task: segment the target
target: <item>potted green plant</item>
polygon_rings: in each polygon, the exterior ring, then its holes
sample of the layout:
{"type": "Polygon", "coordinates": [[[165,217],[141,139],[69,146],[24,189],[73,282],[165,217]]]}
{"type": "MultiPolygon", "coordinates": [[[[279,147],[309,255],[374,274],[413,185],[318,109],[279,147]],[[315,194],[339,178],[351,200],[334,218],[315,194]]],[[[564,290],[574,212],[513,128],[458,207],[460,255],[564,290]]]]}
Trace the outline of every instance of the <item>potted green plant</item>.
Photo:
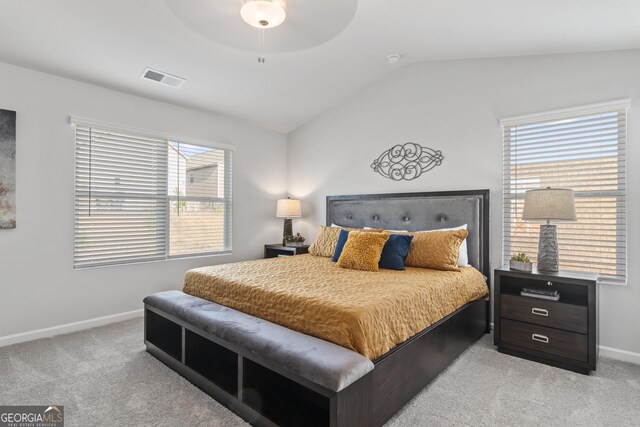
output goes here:
{"type": "Polygon", "coordinates": [[[284,238],[286,247],[287,246],[303,246],[306,239],[300,233],[296,233],[296,235],[292,235],[286,236],[284,238]]]}
{"type": "Polygon", "coordinates": [[[518,253],[512,256],[510,260],[510,270],[516,270],[528,272],[532,272],[532,263],[530,259],[525,252],[521,252],[523,253],[518,253]]]}

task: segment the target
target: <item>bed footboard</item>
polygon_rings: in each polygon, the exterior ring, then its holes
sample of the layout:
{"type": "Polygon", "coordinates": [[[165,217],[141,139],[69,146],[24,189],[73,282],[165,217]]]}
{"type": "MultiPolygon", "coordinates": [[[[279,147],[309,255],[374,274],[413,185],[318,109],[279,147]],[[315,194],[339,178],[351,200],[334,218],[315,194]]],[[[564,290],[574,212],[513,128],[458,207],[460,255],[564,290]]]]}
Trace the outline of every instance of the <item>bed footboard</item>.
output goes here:
{"type": "Polygon", "coordinates": [[[363,356],[339,346],[274,324],[211,302],[176,291],[169,291],[145,297],[145,342],[147,351],[254,426],[323,426],[336,427],[381,426],[486,331],[487,302],[483,300],[470,303],[415,336],[373,363],[363,356]]]}

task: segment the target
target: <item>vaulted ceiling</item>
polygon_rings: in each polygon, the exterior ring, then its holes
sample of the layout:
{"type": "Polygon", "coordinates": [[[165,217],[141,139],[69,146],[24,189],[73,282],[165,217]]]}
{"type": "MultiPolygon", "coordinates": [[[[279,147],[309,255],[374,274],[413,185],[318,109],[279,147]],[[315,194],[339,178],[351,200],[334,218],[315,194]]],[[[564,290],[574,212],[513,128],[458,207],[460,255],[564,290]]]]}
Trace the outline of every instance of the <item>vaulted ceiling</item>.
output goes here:
{"type": "Polygon", "coordinates": [[[242,0],[0,0],[0,60],[172,103],[240,118],[273,130],[288,132],[398,67],[420,61],[515,56],[640,48],[640,1],[634,0],[326,0],[287,0],[288,18],[280,27],[266,31],[266,64],[257,63],[257,30],[242,22],[239,13],[242,0]],[[186,78],[186,83],[177,89],[139,79],[146,66],[186,78]],[[390,65],[385,58],[392,53],[402,54],[400,62],[390,65]],[[250,46],[255,36],[255,52],[250,46]]]}

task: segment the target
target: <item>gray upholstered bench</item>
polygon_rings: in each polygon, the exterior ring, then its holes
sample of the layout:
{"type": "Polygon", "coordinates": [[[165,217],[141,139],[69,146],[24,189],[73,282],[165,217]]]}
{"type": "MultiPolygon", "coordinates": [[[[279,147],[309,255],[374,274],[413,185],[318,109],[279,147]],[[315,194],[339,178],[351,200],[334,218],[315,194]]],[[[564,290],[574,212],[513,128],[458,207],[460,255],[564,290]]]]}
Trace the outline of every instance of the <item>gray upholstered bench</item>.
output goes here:
{"type": "Polygon", "coordinates": [[[145,297],[145,343],[150,353],[254,425],[322,425],[331,426],[366,425],[371,413],[371,405],[364,405],[362,410],[353,410],[353,399],[361,399],[370,393],[373,363],[362,355],[332,343],[306,335],[218,304],[177,291],[167,291],[145,297]]]}
{"type": "Polygon", "coordinates": [[[148,296],[144,300],[145,306],[155,308],[184,322],[197,329],[220,339],[227,343],[243,348],[260,358],[278,365],[287,371],[333,391],[338,392],[373,370],[374,364],[364,356],[340,346],[278,325],[203,299],[192,296],[179,291],[167,291],[148,296]]]}

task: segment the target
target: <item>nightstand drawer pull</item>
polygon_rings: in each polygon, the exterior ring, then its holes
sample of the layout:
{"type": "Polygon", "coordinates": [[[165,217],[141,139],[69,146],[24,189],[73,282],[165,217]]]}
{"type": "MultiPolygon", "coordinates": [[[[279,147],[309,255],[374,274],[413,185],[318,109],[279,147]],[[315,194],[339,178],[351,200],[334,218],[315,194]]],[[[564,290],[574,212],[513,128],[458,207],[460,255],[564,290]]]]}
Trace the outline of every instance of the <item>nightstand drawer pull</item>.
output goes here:
{"type": "Polygon", "coordinates": [[[532,333],[532,340],[537,341],[544,343],[548,343],[549,342],[549,338],[546,336],[534,333],[533,335],[532,333]]]}
{"type": "Polygon", "coordinates": [[[532,314],[540,316],[548,317],[549,313],[547,309],[537,308],[536,308],[535,307],[531,309],[532,314]]]}
{"type": "Polygon", "coordinates": [[[553,282],[549,281],[547,282],[547,286],[552,286],[553,284],[553,282]]]}

